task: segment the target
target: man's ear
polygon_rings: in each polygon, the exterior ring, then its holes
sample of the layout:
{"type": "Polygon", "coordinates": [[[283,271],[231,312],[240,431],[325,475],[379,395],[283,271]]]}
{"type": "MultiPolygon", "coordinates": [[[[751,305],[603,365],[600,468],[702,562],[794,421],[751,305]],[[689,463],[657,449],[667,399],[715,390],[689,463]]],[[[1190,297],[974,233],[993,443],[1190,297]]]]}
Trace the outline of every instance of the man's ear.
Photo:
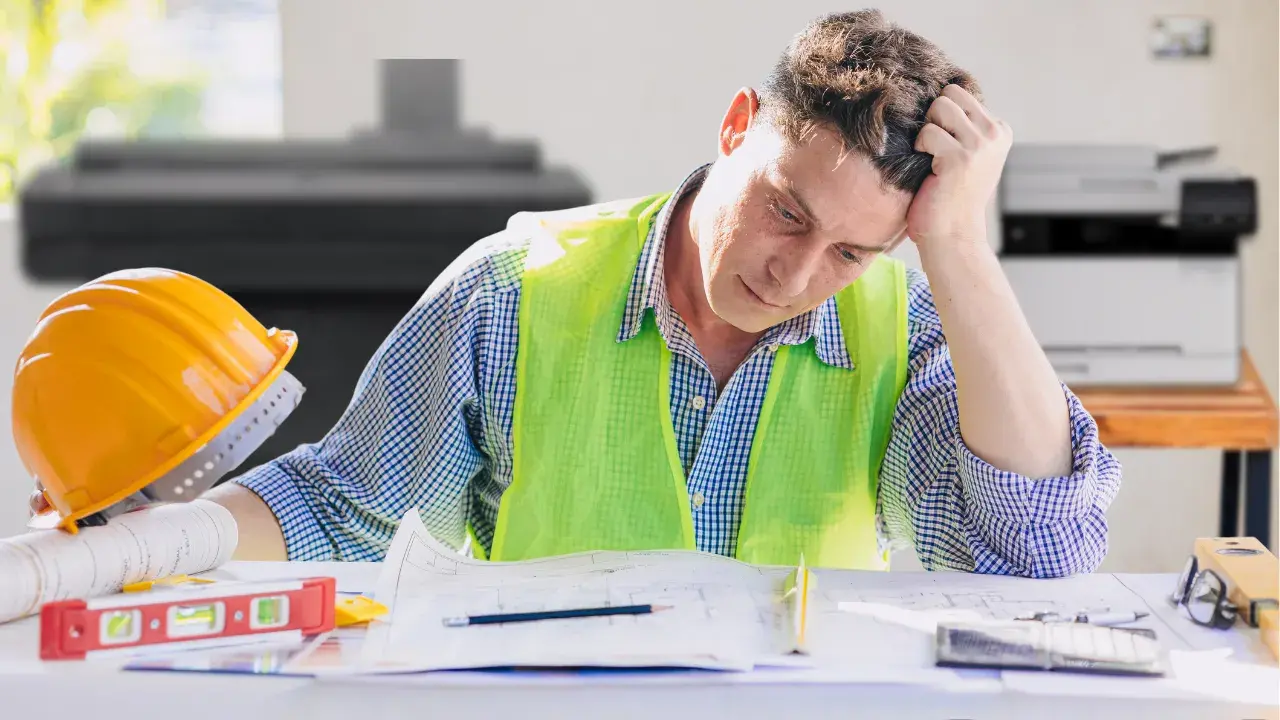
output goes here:
{"type": "Polygon", "coordinates": [[[744,87],[736,93],[722,121],[719,136],[719,153],[723,156],[728,156],[741,145],[747,131],[754,121],[759,111],[759,101],[756,91],[749,87],[744,87]]]}

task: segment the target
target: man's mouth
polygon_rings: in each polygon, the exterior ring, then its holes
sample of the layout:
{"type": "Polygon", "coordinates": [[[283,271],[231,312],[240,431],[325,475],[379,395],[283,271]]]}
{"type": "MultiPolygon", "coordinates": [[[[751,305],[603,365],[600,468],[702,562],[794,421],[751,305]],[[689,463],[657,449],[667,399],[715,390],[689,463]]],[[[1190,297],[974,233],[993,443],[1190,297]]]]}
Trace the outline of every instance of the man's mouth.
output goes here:
{"type": "Polygon", "coordinates": [[[758,303],[766,308],[775,309],[784,309],[785,306],[769,302],[758,293],[739,275],[738,279],[749,295],[758,303]]]}

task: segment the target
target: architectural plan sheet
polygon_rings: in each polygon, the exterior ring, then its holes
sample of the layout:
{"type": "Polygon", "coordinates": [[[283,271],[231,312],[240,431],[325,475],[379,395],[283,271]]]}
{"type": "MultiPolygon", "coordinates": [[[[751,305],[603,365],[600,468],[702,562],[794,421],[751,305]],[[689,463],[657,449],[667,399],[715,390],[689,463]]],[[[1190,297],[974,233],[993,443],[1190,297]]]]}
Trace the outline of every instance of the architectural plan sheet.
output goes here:
{"type": "MultiPolygon", "coordinates": [[[[938,620],[1013,618],[1033,611],[1132,610],[1152,611],[1148,602],[1112,574],[1096,574],[1056,580],[1034,580],[950,572],[891,573],[814,569],[807,614],[805,654],[794,655],[795,637],[784,593],[793,568],[753,566],[716,555],[689,551],[594,552],[512,563],[487,562],[463,556],[431,537],[414,510],[405,517],[384,562],[375,597],[392,608],[385,621],[372,624],[362,661],[364,671],[527,666],[685,666],[730,669],[770,666],[797,668],[843,668],[852,676],[920,682],[951,671],[934,667],[934,636],[938,620]],[[455,628],[442,625],[445,617],[640,603],[671,605],[671,611],[642,616],[561,620],[455,628]]],[[[1156,630],[1165,647],[1186,649],[1163,613],[1154,612],[1142,623],[1156,630]]]]}
{"type": "Polygon", "coordinates": [[[1027,613],[1048,610],[1070,615],[1082,611],[1140,611],[1152,614],[1134,626],[1154,629],[1164,648],[1186,648],[1165,615],[1114,575],[1101,573],[1058,579],[1031,579],[952,572],[891,573],[817,570],[816,596],[812,601],[807,645],[812,657],[826,665],[873,665],[883,668],[933,668],[935,664],[935,635],[937,623],[944,620],[1010,620],[1027,613]]]}
{"type": "Polygon", "coordinates": [[[367,669],[391,671],[519,666],[691,667],[745,670],[763,657],[782,653],[792,638],[781,598],[788,568],[764,568],[713,555],[689,551],[641,552],[593,552],[515,563],[485,562],[462,556],[433,538],[412,509],[404,518],[385,559],[374,595],[391,609],[389,615],[372,625],[366,647],[367,669]],[[443,619],[456,616],[634,604],[669,605],[668,610],[645,615],[585,618],[465,627],[444,627],[443,619]]]}
{"type": "Polygon", "coordinates": [[[213,502],[198,499],[187,503],[178,503],[145,508],[114,517],[107,525],[84,528],[74,535],[55,529],[35,531],[0,540],[0,623],[35,613],[44,603],[72,598],[92,598],[118,592],[125,584],[179,574],[192,574],[216,568],[230,559],[238,542],[237,524],[229,511],[213,502]]]}

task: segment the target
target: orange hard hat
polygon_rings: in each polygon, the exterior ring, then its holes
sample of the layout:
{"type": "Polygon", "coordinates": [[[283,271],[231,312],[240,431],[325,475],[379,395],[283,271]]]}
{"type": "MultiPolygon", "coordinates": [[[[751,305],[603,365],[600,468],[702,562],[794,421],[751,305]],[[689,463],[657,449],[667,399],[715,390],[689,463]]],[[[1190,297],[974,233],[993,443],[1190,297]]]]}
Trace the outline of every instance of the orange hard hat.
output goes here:
{"type": "Polygon", "coordinates": [[[32,525],[56,524],[69,532],[142,503],[192,500],[257,449],[298,403],[304,388],[284,369],[297,347],[297,337],[289,331],[265,328],[235,300],[210,284],[191,275],[166,269],[144,268],[110,273],[60,296],[45,309],[16,363],[12,400],[12,428],[18,453],[28,472],[41,483],[54,515],[32,525]]]}

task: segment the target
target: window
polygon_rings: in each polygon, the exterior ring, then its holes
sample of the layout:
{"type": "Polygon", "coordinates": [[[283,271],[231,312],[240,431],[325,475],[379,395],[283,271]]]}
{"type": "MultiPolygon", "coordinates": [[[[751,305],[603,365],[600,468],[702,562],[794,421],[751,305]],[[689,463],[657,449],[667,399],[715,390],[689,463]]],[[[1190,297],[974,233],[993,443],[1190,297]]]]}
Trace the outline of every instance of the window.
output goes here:
{"type": "Polygon", "coordinates": [[[41,164],[65,160],[82,137],[138,138],[142,137],[279,136],[281,129],[280,54],[278,0],[0,0],[0,204],[11,201],[22,181],[41,164]]]}

